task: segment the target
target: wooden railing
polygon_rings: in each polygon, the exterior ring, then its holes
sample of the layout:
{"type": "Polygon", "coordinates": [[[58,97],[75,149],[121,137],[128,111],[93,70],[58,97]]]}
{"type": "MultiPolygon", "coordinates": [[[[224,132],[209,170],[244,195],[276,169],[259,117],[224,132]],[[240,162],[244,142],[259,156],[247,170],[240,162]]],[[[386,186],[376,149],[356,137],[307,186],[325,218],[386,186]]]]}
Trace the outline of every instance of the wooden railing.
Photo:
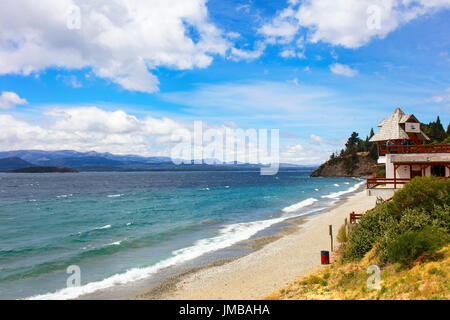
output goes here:
{"type": "Polygon", "coordinates": [[[380,185],[393,185],[394,188],[397,188],[398,185],[400,185],[408,183],[411,179],[407,178],[386,178],[372,177],[368,177],[366,181],[366,185],[367,189],[370,189],[380,185]]]}
{"type": "Polygon", "coordinates": [[[388,145],[384,146],[379,149],[379,155],[382,156],[388,154],[416,153],[450,153],[450,144],[445,144],[441,145],[388,145]]]}
{"type": "MultiPolygon", "coordinates": [[[[375,211],[376,206],[371,209],[367,210],[364,214],[358,214],[354,212],[354,211],[350,213],[349,219],[350,221],[350,225],[349,223],[350,230],[352,230],[354,225],[359,220],[360,220],[363,215],[373,211],[374,209],[375,211]]],[[[381,203],[377,204],[377,206],[385,203],[392,200],[392,197],[382,201],[381,203]]],[[[345,221],[347,222],[347,218],[345,221]]]]}

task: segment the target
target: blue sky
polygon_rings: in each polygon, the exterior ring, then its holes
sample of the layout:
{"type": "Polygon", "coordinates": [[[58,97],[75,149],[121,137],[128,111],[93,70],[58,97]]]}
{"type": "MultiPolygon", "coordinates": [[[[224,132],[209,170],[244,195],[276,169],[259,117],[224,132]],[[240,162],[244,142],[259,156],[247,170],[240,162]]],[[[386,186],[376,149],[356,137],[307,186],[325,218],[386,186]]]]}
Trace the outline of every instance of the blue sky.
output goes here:
{"type": "Polygon", "coordinates": [[[229,1],[209,0],[128,2],[118,1],[114,5],[106,1],[46,1],[39,3],[28,1],[1,1],[0,13],[0,146],[2,150],[25,149],[64,149],[91,150],[166,156],[170,145],[168,135],[177,128],[189,127],[195,119],[217,127],[280,129],[282,161],[313,164],[326,160],[331,152],[340,149],[352,130],[364,137],[398,106],[408,113],[413,113],[423,122],[433,121],[438,114],[446,127],[450,119],[450,0],[412,1],[319,0],[315,1],[229,1]],[[81,24],[71,29],[66,21],[75,15],[81,24]]]}

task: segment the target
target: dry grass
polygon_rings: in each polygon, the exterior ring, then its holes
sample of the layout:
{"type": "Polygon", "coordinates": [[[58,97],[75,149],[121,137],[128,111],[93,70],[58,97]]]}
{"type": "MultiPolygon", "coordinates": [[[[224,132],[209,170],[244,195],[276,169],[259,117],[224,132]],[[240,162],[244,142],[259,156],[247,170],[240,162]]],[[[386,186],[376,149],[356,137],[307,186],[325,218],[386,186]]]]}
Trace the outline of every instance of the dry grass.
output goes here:
{"type": "Polygon", "coordinates": [[[432,260],[425,261],[418,259],[412,268],[406,270],[397,265],[387,265],[381,271],[381,290],[370,290],[366,283],[369,276],[366,272],[368,266],[377,262],[373,251],[369,252],[360,262],[348,263],[336,262],[307,277],[288,285],[279,291],[270,295],[265,299],[276,300],[280,299],[287,300],[341,300],[352,299],[372,300],[379,299],[388,300],[433,299],[446,300],[450,298],[450,245],[438,252],[432,260]]]}

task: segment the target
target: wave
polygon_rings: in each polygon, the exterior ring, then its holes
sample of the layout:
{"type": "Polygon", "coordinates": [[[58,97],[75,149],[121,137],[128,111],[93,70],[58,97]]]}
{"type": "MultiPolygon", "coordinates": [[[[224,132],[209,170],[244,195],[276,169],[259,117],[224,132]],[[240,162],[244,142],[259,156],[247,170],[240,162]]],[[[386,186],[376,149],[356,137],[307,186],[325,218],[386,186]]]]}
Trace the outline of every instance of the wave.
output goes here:
{"type": "Polygon", "coordinates": [[[74,195],[72,194],[62,194],[64,195],[59,195],[55,197],[57,198],[64,198],[71,197],[74,195]]]}
{"type": "Polygon", "coordinates": [[[365,183],[364,181],[357,183],[353,186],[346,190],[338,192],[331,193],[327,195],[322,196],[322,198],[336,199],[342,196],[342,195],[356,191],[359,187],[365,183]]]}
{"type": "Polygon", "coordinates": [[[110,243],[105,246],[114,246],[119,245],[123,242],[121,241],[115,241],[117,242],[110,243]]]}
{"type": "Polygon", "coordinates": [[[293,205],[283,208],[282,211],[288,213],[297,211],[300,209],[313,204],[313,203],[318,201],[317,199],[313,198],[309,198],[293,205]]]}
{"type": "Polygon", "coordinates": [[[115,198],[123,196],[123,194],[114,194],[110,195],[107,195],[108,198],[115,198]]]}
{"type": "MultiPolygon", "coordinates": [[[[106,289],[111,287],[145,279],[162,269],[192,260],[205,254],[229,247],[241,241],[247,240],[262,230],[288,219],[308,214],[314,212],[313,211],[303,212],[300,214],[292,214],[276,218],[265,220],[250,222],[237,223],[224,226],[219,231],[219,235],[211,238],[203,239],[197,241],[191,246],[173,251],[172,256],[153,265],[148,267],[130,269],[123,273],[114,275],[102,280],[89,283],[79,287],[75,287],[65,288],[55,292],[25,298],[31,300],[61,300],[74,299],[83,295],[90,294],[102,289],[106,289]]],[[[308,201],[312,203],[316,201],[308,199],[302,202],[308,201]]]]}
{"type": "Polygon", "coordinates": [[[111,225],[105,225],[105,226],[94,228],[94,230],[98,230],[107,229],[111,228],[111,225]]]}
{"type": "Polygon", "coordinates": [[[335,187],[339,187],[341,185],[337,184],[334,184],[335,187]]]}

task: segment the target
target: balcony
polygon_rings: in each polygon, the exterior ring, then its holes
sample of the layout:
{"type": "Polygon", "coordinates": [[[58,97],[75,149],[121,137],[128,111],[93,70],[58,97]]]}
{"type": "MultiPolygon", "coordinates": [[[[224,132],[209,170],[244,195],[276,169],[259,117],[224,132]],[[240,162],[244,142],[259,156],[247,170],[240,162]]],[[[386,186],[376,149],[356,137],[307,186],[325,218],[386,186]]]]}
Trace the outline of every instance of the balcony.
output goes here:
{"type": "Polygon", "coordinates": [[[396,178],[369,177],[366,181],[366,185],[367,189],[380,188],[390,188],[397,189],[397,187],[402,186],[410,181],[412,179],[406,178],[396,178]]]}
{"type": "Polygon", "coordinates": [[[379,145],[379,156],[383,156],[387,154],[394,154],[417,153],[450,153],[450,144],[444,144],[442,145],[379,145]]]}

